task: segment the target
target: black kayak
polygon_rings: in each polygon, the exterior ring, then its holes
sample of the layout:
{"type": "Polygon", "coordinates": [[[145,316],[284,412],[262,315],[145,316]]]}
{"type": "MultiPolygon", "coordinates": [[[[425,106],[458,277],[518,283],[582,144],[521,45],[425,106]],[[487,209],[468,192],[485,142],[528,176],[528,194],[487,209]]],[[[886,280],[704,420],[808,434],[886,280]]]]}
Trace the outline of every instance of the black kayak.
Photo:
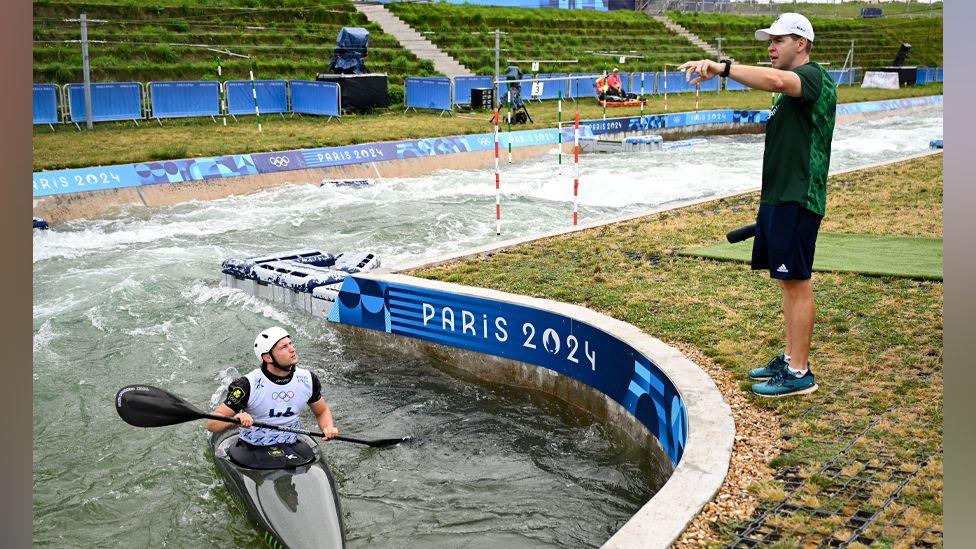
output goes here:
{"type": "Polygon", "coordinates": [[[214,460],[230,492],[262,532],[269,546],[293,549],[308,548],[341,548],[345,546],[345,537],[335,480],[317,442],[307,435],[298,435],[295,444],[264,447],[254,447],[238,440],[238,428],[234,427],[208,436],[214,460]]]}

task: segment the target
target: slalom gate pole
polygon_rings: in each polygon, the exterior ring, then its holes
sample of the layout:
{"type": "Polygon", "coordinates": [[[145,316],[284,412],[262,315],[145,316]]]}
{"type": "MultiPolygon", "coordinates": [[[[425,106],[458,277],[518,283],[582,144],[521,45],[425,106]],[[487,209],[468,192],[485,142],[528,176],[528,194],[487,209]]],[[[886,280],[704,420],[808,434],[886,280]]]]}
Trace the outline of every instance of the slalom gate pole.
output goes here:
{"type": "Polygon", "coordinates": [[[253,99],[257,123],[259,132],[263,132],[261,123],[257,97],[252,63],[250,57],[248,57],[249,73],[252,91],[252,95],[253,99]]]}
{"type": "Polygon", "coordinates": [[[574,134],[574,173],[573,196],[573,224],[574,226],[578,224],[578,199],[579,177],[579,139],[580,117],[578,108],[575,115],[574,134]]]}
{"type": "Polygon", "coordinates": [[[500,235],[500,185],[499,162],[499,109],[496,105],[494,108],[494,153],[495,183],[496,187],[495,206],[496,230],[496,235],[500,235]]]}
{"type": "Polygon", "coordinates": [[[226,99],[222,77],[221,59],[219,55],[216,58],[218,81],[218,92],[220,100],[219,108],[223,116],[222,115],[223,127],[227,124],[225,103],[226,99]]]}
{"type": "Polygon", "coordinates": [[[512,162],[512,147],[511,124],[512,113],[511,106],[511,92],[510,87],[507,91],[506,101],[507,107],[507,121],[508,143],[508,163],[511,164],[512,162]]]}
{"type": "Polygon", "coordinates": [[[644,114],[644,102],[643,97],[645,93],[644,86],[645,71],[641,71],[641,89],[639,98],[640,102],[640,114],[643,118],[644,114]]]}
{"type": "Polygon", "coordinates": [[[700,83],[696,83],[695,94],[695,107],[696,113],[699,112],[700,104],[700,83]]]}
{"type": "Polygon", "coordinates": [[[557,155],[558,161],[557,160],[559,174],[562,173],[562,131],[561,121],[562,115],[562,93],[561,89],[558,93],[557,111],[558,145],[558,151],[557,155]]]}

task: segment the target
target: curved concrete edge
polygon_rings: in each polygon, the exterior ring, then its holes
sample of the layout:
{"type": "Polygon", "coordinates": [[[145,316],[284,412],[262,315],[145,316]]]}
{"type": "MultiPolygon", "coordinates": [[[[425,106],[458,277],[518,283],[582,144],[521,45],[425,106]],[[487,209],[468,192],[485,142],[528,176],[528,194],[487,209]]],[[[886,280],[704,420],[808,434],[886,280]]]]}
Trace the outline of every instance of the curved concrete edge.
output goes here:
{"type": "Polygon", "coordinates": [[[581,306],[493,290],[419,278],[400,274],[371,274],[355,275],[359,278],[390,282],[458,295],[499,301],[546,311],[587,324],[629,345],[651,360],[674,384],[686,406],[688,429],[687,441],[680,461],[666,484],[603,546],[623,549],[657,547],[665,547],[671,544],[719,490],[728,472],[735,433],[735,427],[731,409],[710,377],[697,365],[676,349],[641,331],[635,326],[581,306]]]}

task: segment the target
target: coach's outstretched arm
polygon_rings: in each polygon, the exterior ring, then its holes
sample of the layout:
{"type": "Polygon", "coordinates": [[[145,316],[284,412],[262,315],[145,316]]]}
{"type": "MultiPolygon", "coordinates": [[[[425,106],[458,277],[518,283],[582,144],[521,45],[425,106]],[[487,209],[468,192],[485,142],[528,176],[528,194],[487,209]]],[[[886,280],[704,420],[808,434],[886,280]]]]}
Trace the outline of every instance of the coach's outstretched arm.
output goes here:
{"type": "MultiPolygon", "coordinates": [[[[728,77],[749,87],[755,89],[785,94],[792,97],[802,97],[801,81],[797,74],[789,70],[781,70],[776,68],[741,65],[730,65],[728,77]]],[[[709,60],[688,61],[677,68],[686,72],[686,79],[691,84],[696,84],[710,79],[721,74],[725,68],[725,64],[709,60]]]]}

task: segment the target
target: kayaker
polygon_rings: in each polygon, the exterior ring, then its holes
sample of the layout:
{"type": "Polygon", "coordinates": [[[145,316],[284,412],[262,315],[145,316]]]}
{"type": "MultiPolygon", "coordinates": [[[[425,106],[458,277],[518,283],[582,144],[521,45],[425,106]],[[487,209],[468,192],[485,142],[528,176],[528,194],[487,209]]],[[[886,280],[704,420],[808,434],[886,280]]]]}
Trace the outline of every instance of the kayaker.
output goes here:
{"type": "MultiPolygon", "coordinates": [[[[240,440],[252,447],[263,447],[293,444],[298,435],[286,432],[262,428],[250,428],[255,420],[288,427],[301,428],[300,414],[306,404],[310,407],[323,434],[324,440],[338,436],[339,432],[335,426],[332,413],[321,393],[321,384],[317,376],[308,370],[298,367],[297,353],[288,333],[280,327],[271,327],[259,333],[254,342],[254,353],[261,362],[259,367],[230,383],[225,400],[214,410],[215,414],[240,419],[240,440]]],[[[205,428],[214,433],[224,430],[232,424],[214,420],[208,420],[205,428]]]]}

